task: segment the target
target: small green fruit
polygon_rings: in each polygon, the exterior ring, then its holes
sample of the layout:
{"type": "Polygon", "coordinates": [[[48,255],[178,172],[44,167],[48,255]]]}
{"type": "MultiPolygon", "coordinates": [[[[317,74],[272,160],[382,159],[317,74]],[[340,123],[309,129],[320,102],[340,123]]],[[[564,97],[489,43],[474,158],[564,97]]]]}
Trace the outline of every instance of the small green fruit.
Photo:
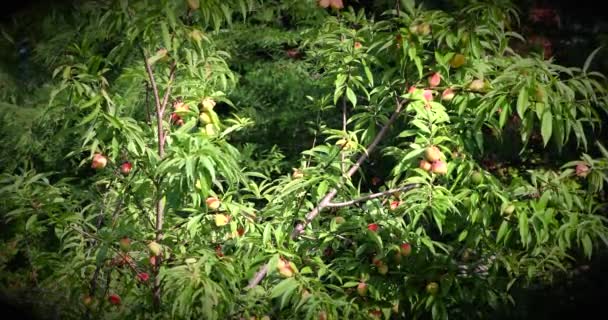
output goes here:
{"type": "Polygon", "coordinates": [[[151,255],[154,256],[159,256],[161,253],[162,249],[161,245],[154,241],[152,241],[147,245],[151,255]]]}
{"type": "Polygon", "coordinates": [[[210,123],[209,123],[205,125],[204,132],[209,136],[213,136],[217,133],[214,124],[210,123]]]}
{"type": "Polygon", "coordinates": [[[197,10],[200,6],[200,1],[198,0],[187,0],[188,5],[191,10],[197,10]]]}
{"type": "Polygon", "coordinates": [[[83,304],[88,307],[92,305],[94,301],[94,298],[89,295],[88,295],[83,298],[83,304]]]}
{"type": "Polygon", "coordinates": [[[198,30],[193,30],[189,33],[189,37],[196,42],[201,42],[203,38],[204,35],[202,31],[198,30]]]}
{"type": "Polygon", "coordinates": [[[199,117],[200,122],[206,125],[212,123],[212,119],[208,113],[206,112],[204,112],[200,114],[199,117]]]}
{"type": "Polygon", "coordinates": [[[451,60],[450,61],[450,66],[454,68],[458,68],[465,64],[466,62],[466,58],[464,55],[460,54],[455,54],[451,60]]]}
{"type": "Polygon", "coordinates": [[[430,24],[426,23],[422,23],[422,24],[418,26],[418,33],[425,36],[430,34],[431,32],[431,28],[430,24]]]}
{"type": "Polygon", "coordinates": [[[382,275],[386,275],[388,272],[388,266],[386,264],[382,263],[377,266],[378,270],[378,272],[382,275]]]}
{"type": "Polygon", "coordinates": [[[230,220],[230,217],[223,214],[216,214],[214,219],[215,221],[216,226],[220,227],[228,224],[230,220]]]}
{"type": "Polygon", "coordinates": [[[509,216],[513,214],[515,210],[515,206],[513,204],[509,204],[504,210],[504,214],[509,216]]]}
{"type": "Polygon", "coordinates": [[[427,284],[426,288],[426,292],[432,295],[436,295],[438,293],[439,287],[438,283],[434,282],[430,282],[432,283],[427,284]]]}
{"type": "Polygon", "coordinates": [[[482,183],[483,179],[483,175],[479,172],[475,171],[471,176],[471,180],[473,184],[478,185],[482,183]]]}
{"type": "Polygon", "coordinates": [[[485,87],[485,83],[484,81],[480,79],[475,79],[477,80],[474,80],[470,83],[469,88],[472,91],[480,92],[481,90],[482,92],[485,87]]]}
{"type": "Polygon", "coordinates": [[[201,101],[203,110],[208,111],[213,109],[216,104],[216,102],[211,98],[206,97],[201,101]]]}

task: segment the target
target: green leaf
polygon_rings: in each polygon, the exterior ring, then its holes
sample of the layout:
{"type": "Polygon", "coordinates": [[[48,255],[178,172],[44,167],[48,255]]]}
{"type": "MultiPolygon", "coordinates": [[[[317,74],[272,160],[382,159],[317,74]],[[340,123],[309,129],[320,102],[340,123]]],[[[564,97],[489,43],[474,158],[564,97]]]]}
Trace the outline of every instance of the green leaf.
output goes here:
{"type": "Polygon", "coordinates": [[[582,238],[582,242],[583,250],[587,258],[591,258],[593,248],[591,238],[590,239],[589,235],[586,235],[582,238]]]}
{"type": "Polygon", "coordinates": [[[525,87],[520,90],[517,101],[517,112],[520,118],[524,120],[524,115],[527,108],[528,102],[528,97],[527,88],[525,87]]]}
{"type": "Polygon", "coordinates": [[[106,258],[108,249],[109,248],[105,245],[103,245],[99,250],[97,253],[96,258],[96,264],[97,266],[101,266],[104,262],[106,258]]]}
{"type": "Polygon", "coordinates": [[[374,81],[373,76],[365,60],[363,60],[362,64],[364,68],[364,71],[368,80],[370,88],[374,86],[374,81]]]}
{"type": "Polygon", "coordinates": [[[591,53],[587,58],[583,66],[582,72],[585,73],[587,73],[588,68],[589,68],[592,61],[595,56],[595,55],[604,47],[600,46],[591,53]]]}
{"type": "Polygon", "coordinates": [[[510,114],[510,104],[509,106],[508,104],[504,106],[500,115],[499,122],[499,127],[502,128],[503,128],[506,123],[507,119],[507,118],[510,114]]]}
{"type": "Polygon", "coordinates": [[[463,230],[460,234],[458,238],[459,243],[460,242],[464,241],[467,238],[468,234],[468,230],[463,230]]]}
{"type": "Polygon", "coordinates": [[[426,150],[423,148],[418,148],[420,149],[415,149],[411,151],[407,154],[401,159],[401,162],[404,162],[415,157],[416,157],[424,152],[426,150]]]}
{"type": "Polygon", "coordinates": [[[263,238],[262,239],[263,245],[270,245],[271,243],[272,226],[269,222],[268,224],[266,224],[263,234],[263,238]]]}
{"type": "Polygon", "coordinates": [[[293,278],[290,277],[283,280],[272,289],[270,294],[271,298],[275,298],[284,294],[288,290],[298,286],[298,285],[297,281],[293,278]]]}
{"type": "Polygon", "coordinates": [[[551,112],[547,110],[548,111],[545,111],[542,118],[541,127],[541,133],[543,140],[544,146],[546,146],[551,137],[552,131],[553,118],[551,112]]]}
{"type": "Polygon", "coordinates": [[[357,99],[355,94],[351,88],[349,87],[347,87],[346,90],[346,94],[348,99],[354,107],[355,107],[357,103],[357,99]]]}
{"type": "Polygon", "coordinates": [[[519,220],[519,229],[521,240],[523,244],[523,245],[527,247],[528,242],[529,230],[528,218],[526,213],[524,212],[519,212],[518,216],[519,220]]]}
{"type": "Polygon", "coordinates": [[[171,50],[171,39],[168,28],[167,24],[164,22],[162,22],[160,26],[161,26],[161,33],[163,41],[163,47],[169,51],[171,50]]]}
{"type": "Polygon", "coordinates": [[[28,219],[25,225],[25,230],[26,232],[31,230],[32,226],[32,225],[36,223],[38,219],[38,215],[36,214],[32,214],[28,219]]]}
{"type": "Polygon", "coordinates": [[[496,243],[499,243],[506,235],[509,229],[508,227],[509,225],[507,221],[503,221],[498,231],[497,237],[496,239],[496,243]]]}
{"type": "Polygon", "coordinates": [[[328,182],[326,181],[322,181],[317,188],[317,196],[321,198],[322,197],[326,194],[329,187],[328,182]]]}

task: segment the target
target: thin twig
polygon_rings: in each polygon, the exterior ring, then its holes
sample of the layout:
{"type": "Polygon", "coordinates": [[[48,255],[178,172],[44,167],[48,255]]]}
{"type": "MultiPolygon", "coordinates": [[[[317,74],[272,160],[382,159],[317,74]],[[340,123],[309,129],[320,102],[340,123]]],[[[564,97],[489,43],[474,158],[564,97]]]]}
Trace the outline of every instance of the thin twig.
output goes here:
{"type": "MultiPolygon", "coordinates": [[[[342,101],[342,129],[344,133],[346,133],[347,121],[347,111],[346,98],[345,100],[343,96],[342,101]]],[[[345,164],[346,152],[342,150],[341,155],[341,173],[343,174],[345,170],[346,162],[345,164]]],[[[344,144],[348,143],[348,139],[346,138],[344,144]]]]}
{"type": "MultiPolygon", "coordinates": [[[[163,126],[163,117],[170,94],[175,75],[177,63],[173,61],[170,67],[169,78],[163,99],[161,102],[158,89],[152,69],[142,48],[142,53],[147,74],[151,84],[154,95],[156,109],[158,144],[158,153],[161,160],[164,158],[165,132],[163,126]]],[[[162,228],[163,230],[164,214],[164,205],[161,197],[156,197],[158,198],[155,205],[156,209],[155,241],[161,241],[163,237],[162,228]]],[[[160,305],[160,277],[158,277],[159,268],[162,261],[161,257],[157,255],[154,270],[153,302],[157,309],[160,305]]],[[[157,191],[159,191],[160,181],[157,181],[157,191]]]]}
{"type": "Polygon", "coordinates": [[[143,48],[141,49],[147,74],[151,85],[154,97],[155,103],[155,108],[157,115],[157,120],[158,118],[157,124],[158,142],[159,154],[162,158],[164,154],[164,142],[162,138],[163,130],[162,124],[161,102],[159,94],[158,87],[155,80],[153,72],[146,56],[143,48]]]}
{"type": "Polygon", "coordinates": [[[167,84],[167,88],[161,104],[161,116],[165,112],[168,101],[169,96],[172,88],[172,84],[174,80],[175,76],[176,67],[177,65],[175,61],[173,61],[170,68],[169,79],[167,84]]]}
{"type": "Polygon", "coordinates": [[[407,191],[419,187],[419,184],[415,183],[416,184],[410,184],[403,187],[392,189],[385,191],[372,194],[355,199],[343,202],[332,202],[327,204],[326,207],[331,207],[333,208],[350,206],[357,203],[377,198],[381,197],[398,192],[407,191]]]}
{"type": "Polygon", "coordinates": [[[254,287],[261,282],[261,281],[266,275],[268,271],[269,266],[268,262],[261,267],[261,268],[254,276],[250,281],[246,289],[250,289],[254,287]]]}
{"type": "Polygon", "coordinates": [[[151,122],[150,110],[149,105],[149,92],[151,88],[150,87],[147,82],[145,83],[146,89],[145,105],[146,117],[146,121],[149,125],[151,122]]]}

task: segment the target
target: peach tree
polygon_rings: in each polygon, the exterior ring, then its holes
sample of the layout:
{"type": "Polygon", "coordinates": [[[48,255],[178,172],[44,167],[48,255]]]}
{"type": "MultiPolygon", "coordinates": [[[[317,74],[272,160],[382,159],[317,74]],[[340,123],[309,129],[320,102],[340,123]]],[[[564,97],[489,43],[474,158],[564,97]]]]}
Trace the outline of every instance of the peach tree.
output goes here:
{"type": "MultiPolygon", "coordinates": [[[[512,50],[514,43],[526,40],[517,33],[518,11],[510,1],[472,1],[445,12],[410,0],[389,1],[386,12],[375,16],[342,0],[300,1],[141,1],[83,2],[69,20],[51,14],[41,24],[65,24],[66,32],[48,36],[37,45],[38,60],[51,77],[28,102],[37,114],[24,132],[1,135],[5,143],[15,147],[0,158],[7,164],[0,181],[3,227],[0,280],[4,291],[43,298],[30,302],[42,310],[50,310],[66,318],[97,318],[314,319],[485,318],[502,305],[517,305],[510,294],[513,287],[551,281],[570,272],[580,251],[588,259],[603,243],[608,245],[604,189],[608,152],[595,137],[606,114],[606,81],[602,74],[589,70],[596,49],[581,68],[560,66],[540,52],[525,54],[512,50]],[[300,115],[314,137],[286,168],[277,164],[282,155],[275,147],[255,153],[243,140],[257,128],[247,111],[249,101],[231,93],[244,85],[230,61],[246,44],[227,45],[221,41],[248,28],[256,30],[260,21],[271,21],[285,11],[307,23],[297,31],[297,47],[287,51],[317,89],[299,105],[284,106],[300,115]]],[[[8,106],[17,110],[17,98],[8,106]]]]}

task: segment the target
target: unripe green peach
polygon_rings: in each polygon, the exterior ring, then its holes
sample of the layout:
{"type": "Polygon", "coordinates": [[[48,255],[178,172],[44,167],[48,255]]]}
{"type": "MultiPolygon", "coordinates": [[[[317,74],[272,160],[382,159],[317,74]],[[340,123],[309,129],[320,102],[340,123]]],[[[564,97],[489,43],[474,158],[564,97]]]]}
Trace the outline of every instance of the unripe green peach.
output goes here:
{"type": "Polygon", "coordinates": [[[216,103],[212,98],[206,97],[208,98],[204,98],[201,103],[202,103],[202,107],[204,111],[208,111],[213,110],[213,109],[216,104],[216,103]]]}
{"type": "Polygon", "coordinates": [[[83,304],[88,307],[92,305],[94,301],[94,298],[92,296],[88,295],[87,294],[84,298],[83,296],[83,304]]]}
{"type": "Polygon", "coordinates": [[[432,295],[436,295],[438,293],[439,287],[438,283],[434,282],[431,282],[427,284],[426,288],[426,292],[432,295]]]}
{"type": "Polygon", "coordinates": [[[476,171],[472,173],[471,178],[471,182],[476,185],[477,185],[481,184],[483,180],[483,176],[480,172],[476,171]]]}
{"type": "Polygon", "coordinates": [[[430,34],[431,32],[431,25],[427,23],[423,23],[418,26],[418,33],[425,36],[430,34]]]}
{"type": "Polygon", "coordinates": [[[161,253],[162,249],[161,245],[154,241],[151,241],[147,246],[152,256],[159,256],[161,253]]]}
{"type": "Polygon", "coordinates": [[[387,265],[383,263],[382,263],[377,266],[378,270],[378,271],[381,275],[385,275],[387,274],[389,269],[387,265]]]}
{"type": "Polygon", "coordinates": [[[473,80],[469,85],[469,89],[472,91],[478,91],[476,92],[482,91],[485,87],[485,83],[484,81],[480,79],[475,79],[477,80],[473,80]]]}
{"type": "Polygon", "coordinates": [[[450,61],[450,66],[454,68],[458,68],[465,64],[466,62],[466,57],[463,55],[459,53],[457,54],[455,54],[450,61]]]}
{"type": "Polygon", "coordinates": [[[230,220],[230,217],[223,214],[216,214],[214,218],[216,226],[221,227],[219,226],[224,226],[228,224],[230,220]]]}
{"type": "Polygon", "coordinates": [[[293,168],[292,178],[295,179],[303,178],[304,176],[303,172],[300,170],[296,168],[293,168]]]}
{"type": "Polygon", "coordinates": [[[204,124],[208,124],[212,123],[212,119],[210,115],[206,112],[202,112],[199,116],[199,121],[204,124]]]}
{"type": "Polygon", "coordinates": [[[209,123],[205,125],[204,130],[205,134],[209,136],[213,136],[217,133],[216,130],[215,125],[211,123],[209,123]]]}
{"type": "Polygon", "coordinates": [[[203,32],[197,29],[196,30],[192,30],[189,34],[189,37],[196,42],[198,42],[202,41],[203,37],[203,32]]]}
{"type": "Polygon", "coordinates": [[[198,0],[187,0],[188,5],[191,10],[197,10],[200,6],[200,1],[198,0]]]}

